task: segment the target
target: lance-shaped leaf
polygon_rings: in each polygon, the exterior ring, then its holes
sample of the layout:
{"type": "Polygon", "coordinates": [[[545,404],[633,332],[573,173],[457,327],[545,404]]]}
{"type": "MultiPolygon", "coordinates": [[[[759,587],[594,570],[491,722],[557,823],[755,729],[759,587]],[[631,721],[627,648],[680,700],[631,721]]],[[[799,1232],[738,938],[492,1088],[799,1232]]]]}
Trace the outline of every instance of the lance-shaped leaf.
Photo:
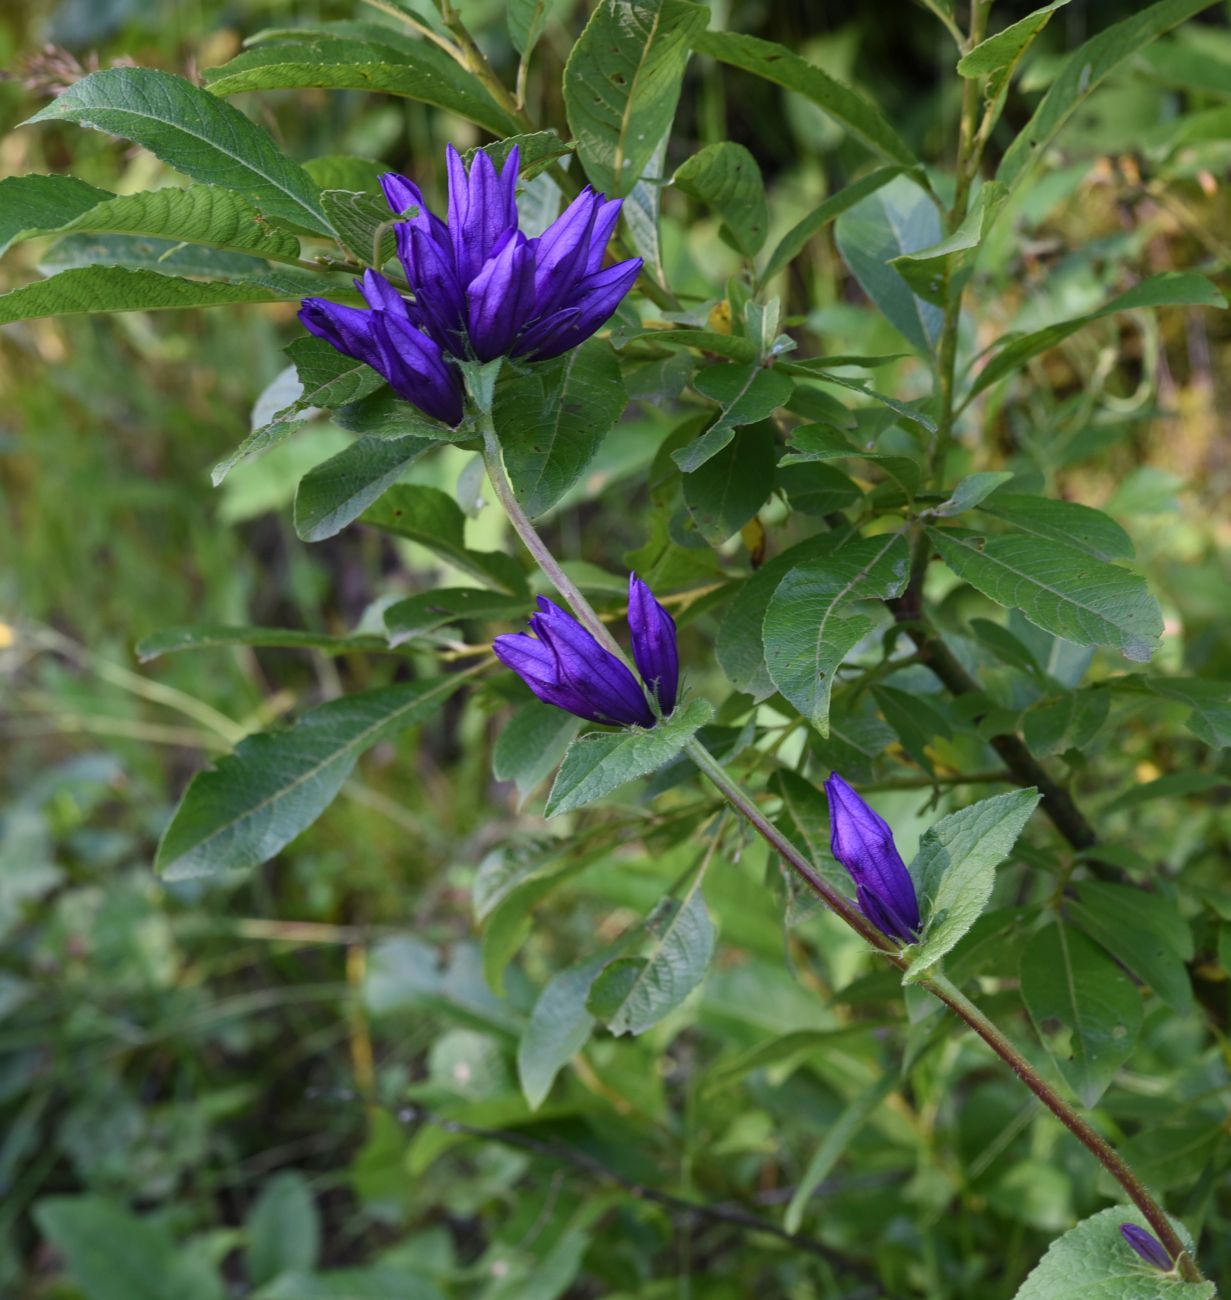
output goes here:
{"type": "Polygon", "coordinates": [[[1020,610],[1032,624],[1084,646],[1107,646],[1120,650],[1129,660],[1148,661],[1164,631],[1161,610],[1141,577],[1117,566],[1101,563],[1082,551],[1054,542],[1016,535],[989,537],[960,530],[927,529],[937,553],[953,571],[998,604],[1020,610]]]}
{"type": "Polygon", "coordinates": [[[920,900],[925,928],[920,942],[913,953],[902,982],[910,984],[923,977],[964,936],[984,910],[991,895],[997,865],[1007,856],[1039,801],[1040,795],[1034,788],[1014,791],[982,800],[941,819],[925,833],[910,869],[920,900]]]}
{"type": "Polygon", "coordinates": [[[188,650],[238,646],[317,649],[332,655],[355,652],[373,653],[388,649],[388,643],[381,637],[361,634],[336,636],[300,629],[291,629],[201,624],[164,628],[139,641],[135,649],[139,662],[146,663],[166,654],[188,650]]]}
{"type": "Polygon", "coordinates": [[[1039,330],[1001,340],[1003,345],[979,371],[962,402],[963,407],[981,392],[1023,367],[1033,357],[1053,347],[1089,324],[1114,314],[1135,309],[1180,305],[1226,308],[1226,300],[1206,277],[1190,272],[1166,272],[1143,281],[1098,309],[1085,315],[1056,323],[1039,330]]]}
{"type": "Polygon", "coordinates": [[[144,68],[116,68],[97,71],[75,83],[28,121],[68,120],[132,140],[196,181],[219,185],[244,195],[263,211],[324,235],[332,233],[320,203],[318,187],[300,166],[283,155],[267,132],[234,108],[182,78],[166,72],[144,68]]]}
{"type": "Polygon", "coordinates": [[[194,778],[161,839],[155,867],[164,878],[173,880],[251,868],[269,859],[316,820],[336,796],[361,753],[381,741],[432,716],[464,680],[456,676],[374,690],[328,702],[305,714],[287,729],[250,735],[231,753],[194,778]]]}
{"type": "Polygon", "coordinates": [[[979,503],[980,510],[1011,525],[1017,531],[1048,540],[1058,541],[1086,552],[1098,559],[1108,561],[1134,558],[1135,552],[1131,538],[1118,523],[1101,511],[1073,502],[1001,491],[979,503]]]}
{"type": "Polygon", "coordinates": [[[674,118],[693,37],[705,27],[709,10],[688,0],[600,0],[565,64],[563,85],[566,115],[587,175],[596,188],[611,197],[627,195],[642,174],[674,118]]]}
{"type": "Polygon", "coordinates": [[[1062,1075],[1087,1108],[1095,1104],[1134,1049],[1142,1020],[1142,1002],[1137,988],[1119,966],[1085,935],[1059,920],[1031,938],[1020,963],[1021,994],[1036,1029],[1062,1075]]]}
{"type": "Polygon", "coordinates": [[[660,769],[682,752],[697,730],[713,717],[712,709],[707,701],[699,699],[677,708],[674,713],[651,729],[626,728],[613,733],[591,732],[574,741],[566,754],[547,801],[545,814],[552,817],[590,804],[630,781],[660,769]]]}
{"type": "Polygon", "coordinates": [[[852,648],[874,628],[877,619],[866,602],[888,600],[901,594],[909,574],[909,546],[902,534],[890,534],[853,541],[789,572],[776,589],[764,616],[765,659],[769,674],[781,693],[826,737],[829,731],[829,705],[836,671],[852,648]]]}
{"type": "Polygon", "coordinates": [[[890,264],[910,286],[914,293],[933,305],[944,307],[947,302],[960,296],[972,274],[984,234],[991,226],[1008,196],[1005,187],[994,181],[983,185],[971,210],[953,234],[927,247],[892,258],[890,264]]]}
{"type": "Polygon", "coordinates": [[[778,371],[754,365],[715,365],[699,371],[693,385],[699,393],[718,403],[719,411],[712,424],[696,439],[671,454],[684,473],[692,473],[731,442],[736,428],[765,419],[790,398],[794,386],[789,378],[778,371]]]}
{"type": "Polygon", "coordinates": [[[0,178],[0,255],[7,251],[12,243],[38,232],[58,230],[66,223],[113,197],[110,193],[71,176],[32,174],[0,178]]]}
{"type": "Polygon", "coordinates": [[[696,51],[763,78],[809,98],[871,149],[891,162],[917,168],[918,160],[910,148],[873,104],[782,45],[750,36],[726,32],[706,31],[693,43],[696,51]]]}
{"type": "Polygon", "coordinates": [[[301,479],[296,492],[294,508],[294,523],[297,535],[305,542],[318,542],[334,536],[358,517],[390,487],[399,480],[410,465],[437,444],[431,439],[413,436],[396,438],[362,437],[339,453],[316,466],[301,479]]]}

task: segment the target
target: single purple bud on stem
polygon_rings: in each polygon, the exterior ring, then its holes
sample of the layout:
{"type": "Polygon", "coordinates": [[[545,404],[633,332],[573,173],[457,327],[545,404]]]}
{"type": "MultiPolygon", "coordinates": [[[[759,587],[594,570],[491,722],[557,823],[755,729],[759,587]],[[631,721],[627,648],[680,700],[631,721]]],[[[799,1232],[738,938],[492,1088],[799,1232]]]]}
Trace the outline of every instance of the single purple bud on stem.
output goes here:
{"type": "Polygon", "coordinates": [[[634,573],[629,574],[628,618],[636,666],[648,689],[655,695],[662,713],[668,716],[673,710],[677,701],[679,669],[676,626],[673,618],[654,596],[647,584],[634,573]]]}
{"type": "MultiPolygon", "coordinates": [[[[499,660],[518,674],[539,699],[592,722],[651,728],[658,721],[642,685],[622,661],[603,647],[576,619],[545,597],[538,598],[539,611],[530,618],[531,632],[497,636],[492,647],[499,660]]],[[[662,715],[669,714],[675,706],[678,690],[678,659],[674,622],[649,589],[635,574],[630,575],[629,621],[634,645],[634,658],[646,688],[656,695],[662,715]]]]}
{"type": "Polygon", "coordinates": [[[1174,1266],[1174,1262],[1162,1244],[1148,1231],[1134,1224],[1126,1222],[1120,1225],[1120,1230],[1126,1242],[1142,1260],[1161,1271],[1170,1272],[1174,1266]]]}
{"type": "Polygon", "coordinates": [[[919,938],[920,918],[914,884],[896,847],[889,824],[868,805],[836,771],[824,784],[830,810],[832,854],[848,872],[856,885],[857,903],[864,915],[887,936],[903,943],[913,943],[919,938]]]}

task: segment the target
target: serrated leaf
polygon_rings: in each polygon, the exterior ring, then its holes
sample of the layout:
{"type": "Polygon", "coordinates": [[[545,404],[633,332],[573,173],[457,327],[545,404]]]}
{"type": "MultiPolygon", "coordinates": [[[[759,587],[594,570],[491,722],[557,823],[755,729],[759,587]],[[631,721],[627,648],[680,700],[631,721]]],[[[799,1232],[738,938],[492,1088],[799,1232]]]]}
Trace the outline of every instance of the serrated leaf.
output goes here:
{"type": "Polygon", "coordinates": [[[1066,910],[1086,933],[1115,957],[1179,1015],[1186,1015],[1192,1010],[1192,989],[1185,966],[1195,953],[1192,933],[1173,902],[1166,897],[1132,886],[1097,881],[1083,881],[1076,886],[1077,901],[1066,903],[1066,910]]]}
{"type": "Polygon", "coordinates": [[[925,832],[917,856],[909,869],[918,893],[925,927],[921,940],[912,953],[902,983],[911,984],[926,976],[936,963],[958,943],[983,912],[992,893],[996,866],[1008,855],[1042,796],[1032,787],[988,798],[941,819],[925,832]]]}
{"type": "Polygon", "coordinates": [[[1013,473],[1006,471],[983,471],[966,476],[956,484],[950,497],[940,505],[933,508],[929,513],[940,517],[951,518],[976,507],[1012,477],[1013,473]]]}
{"type": "Polygon", "coordinates": [[[93,266],[118,267],[133,270],[149,270],[172,277],[182,276],[236,283],[253,283],[291,300],[320,291],[332,295],[341,287],[343,298],[352,299],[350,287],[343,288],[332,278],[323,279],[303,270],[272,266],[263,258],[212,247],[136,235],[75,233],[61,238],[40,257],[38,270],[50,277],[67,270],[93,266]]]}
{"type": "Polygon", "coordinates": [[[731,442],[693,472],[683,477],[682,490],[685,507],[702,536],[712,545],[719,546],[754,517],[773,490],[776,458],[775,431],[771,422],[765,421],[736,430],[731,442]]]}
{"type": "Polygon", "coordinates": [[[500,170],[514,147],[519,149],[518,183],[523,185],[543,172],[555,161],[572,153],[574,149],[573,143],[562,139],[555,130],[548,130],[512,135],[467,150],[462,154],[468,168],[481,148],[500,170]]]}
{"type": "Polygon", "coordinates": [[[46,316],[160,310],[288,301],[299,298],[301,291],[253,282],[230,283],[192,280],[150,271],[108,266],[87,266],[71,269],[0,295],[0,324],[46,316]]]}
{"type": "Polygon", "coordinates": [[[395,218],[381,193],[326,188],[321,194],[322,207],[344,246],[365,265],[379,269],[394,256],[396,251],[393,225],[395,218]]]}
{"type": "MultiPolygon", "coordinates": [[[[595,1022],[586,1005],[591,985],[614,954],[610,947],[596,956],[559,972],[547,982],[536,1001],[518,1046],[517,1059],[519,1082],[530,1110],[537,1110],[548,1095],[559,1071],[586,1043],[595,1022]]],[[[614,946],[615,955],[627,945],[622,942],[614,946]]]]}
{"type": "Polygon", "coordinates": [[[620,957],[605,968],[590,988],[586,1009],[603,1020],[610,1032],[616,1036],[643,1033],[676,1009],[703,980],[714,951],[715,933],[701,890],[703,872],[699,872],[682,901],[672,903],[665,915],[652,919],[648,926],[654,940],[646,953],[634,958],[620,957]]]}
{"type": "Polygon", "coordinates": [[[581,720],[559,709],[533,699],[519,709],[501,731],[493,748],[492,759],[493,773],[498,780],[510,780],[516,783],[520,799],[524,802],[559,764],[581,725],[581,720]]]}
{"type": "MultiPolygon", "coordinates": [[[[299,255],[299,239],[266,223],[257,207],[235,191],[215,185],[199,184],[182,188],[170,187],[116,197],[84,186],[98,201],[81,209],[75,193],[73,202],[60,207],[58,216],[50,203],[42,212],[42,221],[12,230],[12,242],[46,235],[79,232],[144,236],[157,239],[203,245],[223,250],[294,261],[299,255]]],[[[5,181],[0,183],[0,205],[6,202],[5,181]]],[[[51,178],[16,178],[20,180],[51,178]]]]}
{"type": "Polygon", "coordinates": [[[1079,645],[1115,647],[1131,660],[1148,661],[1164,631],[1161,611],[1142,578],[1114,565],[1101,563],[1085,553],[1056,542],[1011,535],[988,537],[963,531],[928,528],[928,535],[938,553],[954,572],[996,603],[1020,610],[1031,623],[1079,645]]]}
{"type": "Polygon", "coordinates": [[[1137,309],[1167,306],[1197,306],[1226,308],[1226,300],[1207,278],[1192,272],[1166,272],[1144,280],[1095,311],[1022,335],[1010,336],[999,341],[1002,345],[979,371],[961,403],[963,408],[980,393],[1021,368],[1032,358],[1049,349],[1091,323],[1117,313],[1137,309]]]}
{"type": "Polygon", "coordinates": [[[731,442],[736,428],[765,419],[790,398],[794,386],[787,376],[775,370],[753,365],[722,364],[708,367],[698,372],[693,381],[694,388],[702,395],[717,403],[719,410],[712,424],[696,439],[671,454],[684,473],[692,473],[731,442]]]}
{"type": "Polygon", "coordinates": [[[269,134],[233,107],[176,75],[149,68],[110,68],[91,73],[71,86],[27,122],[67,120],[134,141],[192,179],[239,192],[263,211],[327,236],[331,231],[320,204],[318,187],[303,169],[282,154],[269,134]]]}
{"type": "Polygon", "coordinates": [[[876,537],[851,541],[791,570],[778,585],[766,609],[764,624],[765,661],[771,678],[784,696],[826,737],[829,731],[829,707],[835,674],[848,652],[875,627],[875,616],[867,611],[864,602],[887,600],[902,594],[909,574],[909,546],[903,534],[888,534],[876,537]]]}
{"type": "Polygon", "coordinates": [[[736,248],[748,258],[755,256],[766,239],[769,216],[763,181],[756,160],[745,146],[731,142],[719,142],[706,146],[678,167],[672,179],[673,185],[703,202],[721,217],[736,248]]]}
{"type": "Polygon", "coordinates": [[[362,437],[339,453],[316,466],[301,479],[296,492],[294,507],[294,524],[298,537],[305,542],[318,542],[334,536],[357,518],[391,486],[399,480],[411,464],[437,444],[433,439],[409,436],[398,438],[362,437]]]}
{"type": "Polygon", "coordinates": [[[713,710],[707,701],[698,699],[677,707],[673,714],[650,729],[628,728],[612,733],[590,733],[575,740],[566,754],[547,801],[544,814],[550,818],[592,803],[628,782],[657,770],[681,753],[697,731],[713,717],[713,710]]]}
{"type": "Polygon", "coordinates": [[[1086,1107],[1093,1107],[1135,1047],[1142,1020],[1141,998],[1131,980],[1091,939],[1059,920],[1030,938],[1019,967],[1021,994],[1036,1030],[1062,1075],[1086,1107]]]}
{"type": "Polygon", "coordinates": [[[363,514],[362,522],[424,545],[451,564],[486,584],[514,594],[524,594],[527,590],[524,571],[513,556],[498,552],[482,552],[467,548],[464,541],[465,517],[456,502],[441,490],[422,485],[396,485],[363,514]]]}
{"type": "MultiPolygon", "coordinates": [[[[1142,1261],[1123,1238],[1119,1227],[1127,1222],[1154,1233],[1136,1207],[1118,1204],[1087,1218],[1054,1242],[1017,1292],[1014,1300],[1213,1300],[1217,1293],[1214,1283],[1186,1283],[1176,1275],[1165,1274],[1142,1261]]],[[[1191,1249],[1191,1238],[1179,1221],[1168,1216],[1182,1241],[1191,1249]]]]}
{"type": "Polygon", "coordinates": [[[420,101],[456,113],[502,137],[518,132],[519,121],[496,103],[479,81],[444,52],[425,42],[388,43],[382,32],[382,40],[362,39],[320,32],[255,45],[225,64],[206,71],[207,90],[217,97],[246,91],[300,88],[326,88],[388,94],[420,101]]]}
{"type": "Polygon", "coordinates": [[[810,99],[872,150],[892,162],[916,168],[920,164],[911,149],[873,104],[782,45],[750,36],[718,31],[706,31],[693,42],[696,51],[780,85],[810,99]]]}
{"type": "Polygon", "coordinates": [[[510,0],[506,7],[506,22],[513,47],[523,59],[528,58],[540,38],[545,27],[549,12],[555,0],[510,0]]]}
{"type": "Polygon", "coordinates": [[[625,343],[645,341],[670,347],[684,346],[726,357],[732,360],[747,363],[757,361],[758,349],[752,341],[741,336],[720,334],[707,330],[688,328],[650,329],[629,335],[624,339],[625,343]]]}
{"type": "Polygon", "coordinates": [[[194,777],[160,841],[155,864],[159,875],[169,880],[248,869],[269,859],[310,825],[334,799],[363,750],[432,716],[463,681],[456,676],[368,691],[329,702],[303,715],[288,729],[249,735],[234,751],[194,777]]]}
{"type": "Polygon", "coordinates": [[[896,258],[938,245],[942,236],[939,213],[924,191],[907,176],[898,176],[840,216],[834,229],[838,250],[863,289],[894,327],[923,355],[931,355],[939,335],[943,313],[941,309],[917,295],[893,264],[896,258]]]}
{"type": "Polygon", "coordinates": [[[584,170],[596,189],[612,197],[626,196],[643,173],[673,120],[693,39],[705,26],[709,10],[686,0],[600,0],[574,46],[565,67],[563,86],[566,115],[584,170]]]}
{"type": "Polygon", "coordinates": [[[497,390],[493,418],[509,477],[519,503],[532,518],[549,511],[580,478],[628,403],[619,362],[606,341],[591,339],[556,360],[530,366],[521,374],[509,373],[497,390]]]}
{"type": "Polygon", "coordinates": [[[473,588],[438,588],[392,604],[384,610],[384,619],[392,647],[434,632],[461,621],[524,620],[527,612],[526,597],[519,595],[510,595],[473,588]]]}
{"type": "Polygon", "coordinates": [[[996,179],[1011,190],[1020,182],[1035,162],[1041,158],[1050,142],[1089,95],[1124,62],[1154,39],[1208,6],[1210,0],[1160,0],[1154,4],[1099,32],[1073,52],[1026,124],[1006,151],[997,170],[996,179]]]}
{"type": "Polygon", "coordinates": [[[388,164],[353,155],[326,155],[304,161],[303,166],[321,190],[331,189],[378,192],[380,177],[389,170],[388,164]]]}
{"type": "Polygon", "coordinates": [[[958,74],[966,78],[982,77],[1012,65],[1048,22],[1053,12],[1067,4],[1070,0],[1053,0],[1053,2],[1031,13],[982,41],[962,56],[957,65],[958,74]]]}
{"type": "Polygon", "coordinates": [[[1119,524],[1103,512],[1077,503],[1049,498],[997,491],[994,495],[979,504],[979,510],[1012,525],[1015,529],[1039,538],[1058,541],[1086,552],[1098,559],[1109,561],[1134,558],[1135,552],[1132,540],[1119,524]]]}
{"type": "Polygon", "coordinates": [[[759,275],[759,282],[763,285],[787,266],[803,249],[809,240],[832,221],[902,173],[904,168],[898,164],[880,168],[853,182],[835,194],[828,197],[781,238],[759,275]]]}
{"type": "Polygon", "coordinates": [[[31,174],[0,179],[0,256],[13,244],[39,231],[53,231],[114,196],[72,176],[31,174]]]}
{"type": "Polygon", "coordinates": [[[913,496],[921,485],[923,471],[920,463],[901,454],[880,452],[872,448],[854,445],[839,429],[820,424],[809,424],[792,430],[790,449],[780,460],[779,465],[786,466],[816,461],[825,462],[837,459],[862,459],[876,465],[898,484],[907,496],[913,496]]]}
{"type": "Polygon", "coordinates": [[[381,637],[361,635],[335,636],[298,629],[289,629],[201,624],[163,629],[140,640],[135,649],[139,662],[146,663],[166,654],[188,650],[238,646],[318,649],[330,654],[357,652],[371,653],[388,647],[381,637]]]}

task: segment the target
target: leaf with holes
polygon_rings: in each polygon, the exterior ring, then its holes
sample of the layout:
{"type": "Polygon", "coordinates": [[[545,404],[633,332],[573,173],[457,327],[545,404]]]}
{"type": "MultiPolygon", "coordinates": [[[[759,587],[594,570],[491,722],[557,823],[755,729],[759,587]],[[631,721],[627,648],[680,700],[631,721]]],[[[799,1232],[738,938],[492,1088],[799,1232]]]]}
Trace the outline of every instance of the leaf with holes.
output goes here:
{"type": "Polygon", "coordinates": [[[703,202],[721,218],[732,243],[745,256],[751,258],[758,252],[765,240],[768,226],[768,208],[761,174],[755,159],[745,146],[730,142],[720,142],[706,146],[677,169],[672,179],[673,185],[703,202]]]}

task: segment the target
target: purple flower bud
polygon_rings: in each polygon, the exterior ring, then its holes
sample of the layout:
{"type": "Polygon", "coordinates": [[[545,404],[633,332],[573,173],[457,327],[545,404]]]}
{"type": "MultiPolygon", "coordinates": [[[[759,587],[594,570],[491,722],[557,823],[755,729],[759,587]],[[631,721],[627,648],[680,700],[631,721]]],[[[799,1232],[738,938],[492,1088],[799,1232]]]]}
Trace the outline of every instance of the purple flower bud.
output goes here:
{"type": "Polygon", "coordinates": [[[653,726],[656,720],[638,680],[622,662],[603,647],[573,617],[545,597],[538,598],[539,612],[531,617],[530,626],[537,639],[526,633],[496,637],[492,648],[504,664],[516,671],[539,698],[590,721],[620,725],[653,726]]]}
{"type": "Polygon", "coordinates": [[[857,902],[866,917],[887,936],[903,943],[915,943],[920,927],[920,918],[914,885],[897,849],[888,823],[868,805],[840,775],[834,772],[824,784],[830,810],[832,854],[850,874],[856,886],[857,902]]]}
{"type": "Polygon", "coordinates": [[[461,417],[461,384],[451,364],[452,360],[492,360],[504,354],[537,361],[554,358],[589,338],[610,318],[642,269],[638,258],[605,268],[601,265],[622,204],[586,188],[539,238],[527,240],[519,231],[515,194],[520,152],[511,149],[499,173],[487,152],[478,150],[469,171],[456,149],[447,150],[448,225],[428,208],[416,184],[395,172],[381,176],[381,186],[395,218],[414,208],[416,212],[394,226],[396,249],[414,298],[407,301],[375,271],[366,272],[362,288],[374,315],[383,311],[390,319],[382,324],[361,312],[319,299],[306,300],[301,317],[307,327],[342,351],[378,369],[401,396],[454,425],[461,417]],[[407,335],[407,329],[426,338],[439,362],[424,380],[424,348],[407,335]],[[393,326],[395,317],[407,328],[393,326]]]}
{"type": "Polygon", "coordinates": [[[677,701],[679,668],[675,621],[655,598],[647,584],[634,573],[629,574],[628,618],[636,667],[647,687],[655,696],[664,715],[670,715],[677,701]]]}
{"type": "Polygon", "coordinates": [[[1142,1260],[1161,1271],[1170,1272],[1174,1266],[1174,1262],[1162,1244],[1148,1231],[1134,1224],[1125,1222],[1120,1227],[1121,1233],[1128,1244],[1142,1260]]]}

